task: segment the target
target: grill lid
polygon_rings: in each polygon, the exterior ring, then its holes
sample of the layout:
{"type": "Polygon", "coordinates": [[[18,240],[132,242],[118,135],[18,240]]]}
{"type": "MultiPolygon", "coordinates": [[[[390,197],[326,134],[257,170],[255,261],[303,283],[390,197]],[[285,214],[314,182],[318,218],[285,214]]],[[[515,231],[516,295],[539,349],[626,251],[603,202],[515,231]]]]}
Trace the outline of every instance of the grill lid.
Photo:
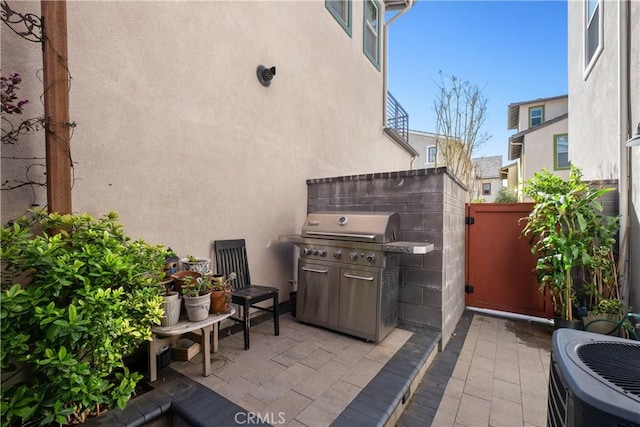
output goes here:
{"type": "Polygon", "coordinates": [[[400,222],[400,218],[398,212],[317,212],[308,214],[302,229],[302,237],[345,240],[376,243],[387,243],[396,241],[400,222]]]}

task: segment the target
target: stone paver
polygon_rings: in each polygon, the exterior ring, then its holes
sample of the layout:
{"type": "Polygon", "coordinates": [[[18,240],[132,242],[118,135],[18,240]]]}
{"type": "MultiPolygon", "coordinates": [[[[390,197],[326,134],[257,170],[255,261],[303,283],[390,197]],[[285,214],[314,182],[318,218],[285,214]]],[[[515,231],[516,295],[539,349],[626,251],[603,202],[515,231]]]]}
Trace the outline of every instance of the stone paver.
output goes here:
{"type": "Polygon", "coordinates": [[[551,329],[545,325],[528,323],[523,321],[498,318],[466,312],[460,323],[464,323],[467,315],[471,318],[463,343],[456,341],[460,324],[456,330],[456,334],[428,371],[426,377],[439,369],[443,359],[455,359],[455,366],[451,369],[444,393],[438,397],[438,387],[424,380],[398,422],[399,427],[449,426],[486,427],[546,426],[548,372],[550,359],[551,329]],[[438,407],[435,417],[428,416],[428,408],[438,407]],[[415,398],[417,396],[428,396],[427,400],[415,398]],[[452,352],[448,348],[453,345],[458,347],[452,352]],[[454,353],[445,357],[447,352],[454,353]]]}
{"type": "MultiPolygon", "coordinates": [[[[272,324],[268,322],[251,328],[251,351],[245,353],[240,333],[221,340],[220,352],[212,356],[212,376],[201,377],[200,366],[201,354],[188,362],[173,362],[172,368],[215,391],[248,411],[279,416],[279,424],[290,426],[328,426],[334,421],[379,374],[385,365],[412,336],[412,332],[396,328],[381,344],[370,343],[297,322],[290,315],[281,316],[279,337],[273,336],[272,324]]],[[[520,321],[496,318],[466,311],[445,349],[439,353],[414,393],[396,425],[401,427],[448,426],[482,427],[487,426],[546,426],[546,402],[551,336],[549,328],[520,321]]]]}

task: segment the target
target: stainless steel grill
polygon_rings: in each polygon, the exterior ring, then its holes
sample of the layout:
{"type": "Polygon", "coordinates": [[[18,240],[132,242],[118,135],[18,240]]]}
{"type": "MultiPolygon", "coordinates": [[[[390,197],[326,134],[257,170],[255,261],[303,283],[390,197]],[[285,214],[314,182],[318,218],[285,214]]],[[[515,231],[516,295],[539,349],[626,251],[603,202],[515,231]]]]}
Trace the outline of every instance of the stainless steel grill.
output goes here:
{"type": "Polygon", "coordinates": [[[377,342],[382,340],[397,324],[398,312],[399,253],[423,254],[433,250],[433,244],[426,243],[397,241],[400,227],[400,215],[394,212],[375,213],[371,212],[316,212],[308,215],[302,228],[302,234],[280,236],[280,240],[291,242],[301,247],[298,268],[297,320],[325,327],[377,342]]]}

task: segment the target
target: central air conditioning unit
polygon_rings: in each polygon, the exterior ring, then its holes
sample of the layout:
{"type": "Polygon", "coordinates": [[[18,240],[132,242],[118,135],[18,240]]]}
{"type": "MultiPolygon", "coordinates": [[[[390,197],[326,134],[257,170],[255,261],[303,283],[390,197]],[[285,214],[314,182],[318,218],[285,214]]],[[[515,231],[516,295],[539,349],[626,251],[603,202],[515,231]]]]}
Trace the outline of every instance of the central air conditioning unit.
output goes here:
{"type": "Polygon", "coordinates": [[[547,425],[551,427],[561,426],[574,427],[627,427],[640,426],[640,342],[599,334],[569,329],[558,329],[553,333],[548,396],[547,425]]]}

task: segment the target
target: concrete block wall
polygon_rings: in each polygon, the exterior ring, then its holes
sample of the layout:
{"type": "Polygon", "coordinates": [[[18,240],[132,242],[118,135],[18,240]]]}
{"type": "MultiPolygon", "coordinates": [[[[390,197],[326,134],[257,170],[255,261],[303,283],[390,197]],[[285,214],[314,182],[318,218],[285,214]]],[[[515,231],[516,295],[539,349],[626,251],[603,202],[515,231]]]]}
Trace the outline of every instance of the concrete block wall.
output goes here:
{"type": "Polygon", "coordinates": [[[441,347],[445,346],[464,309],[465,230],[464,225],[466,188],[445,168],[426,169],[315,179],[308,180],[308,212],[323,211],[363,211],[380,212],[391,211],[400,213],[400,227],[399,240],[433,243],[436,250],[424,255],[400,255],[400,268],[399,318],[403,321],[423,326],[435,327],[442,331],[441,347]]]}

